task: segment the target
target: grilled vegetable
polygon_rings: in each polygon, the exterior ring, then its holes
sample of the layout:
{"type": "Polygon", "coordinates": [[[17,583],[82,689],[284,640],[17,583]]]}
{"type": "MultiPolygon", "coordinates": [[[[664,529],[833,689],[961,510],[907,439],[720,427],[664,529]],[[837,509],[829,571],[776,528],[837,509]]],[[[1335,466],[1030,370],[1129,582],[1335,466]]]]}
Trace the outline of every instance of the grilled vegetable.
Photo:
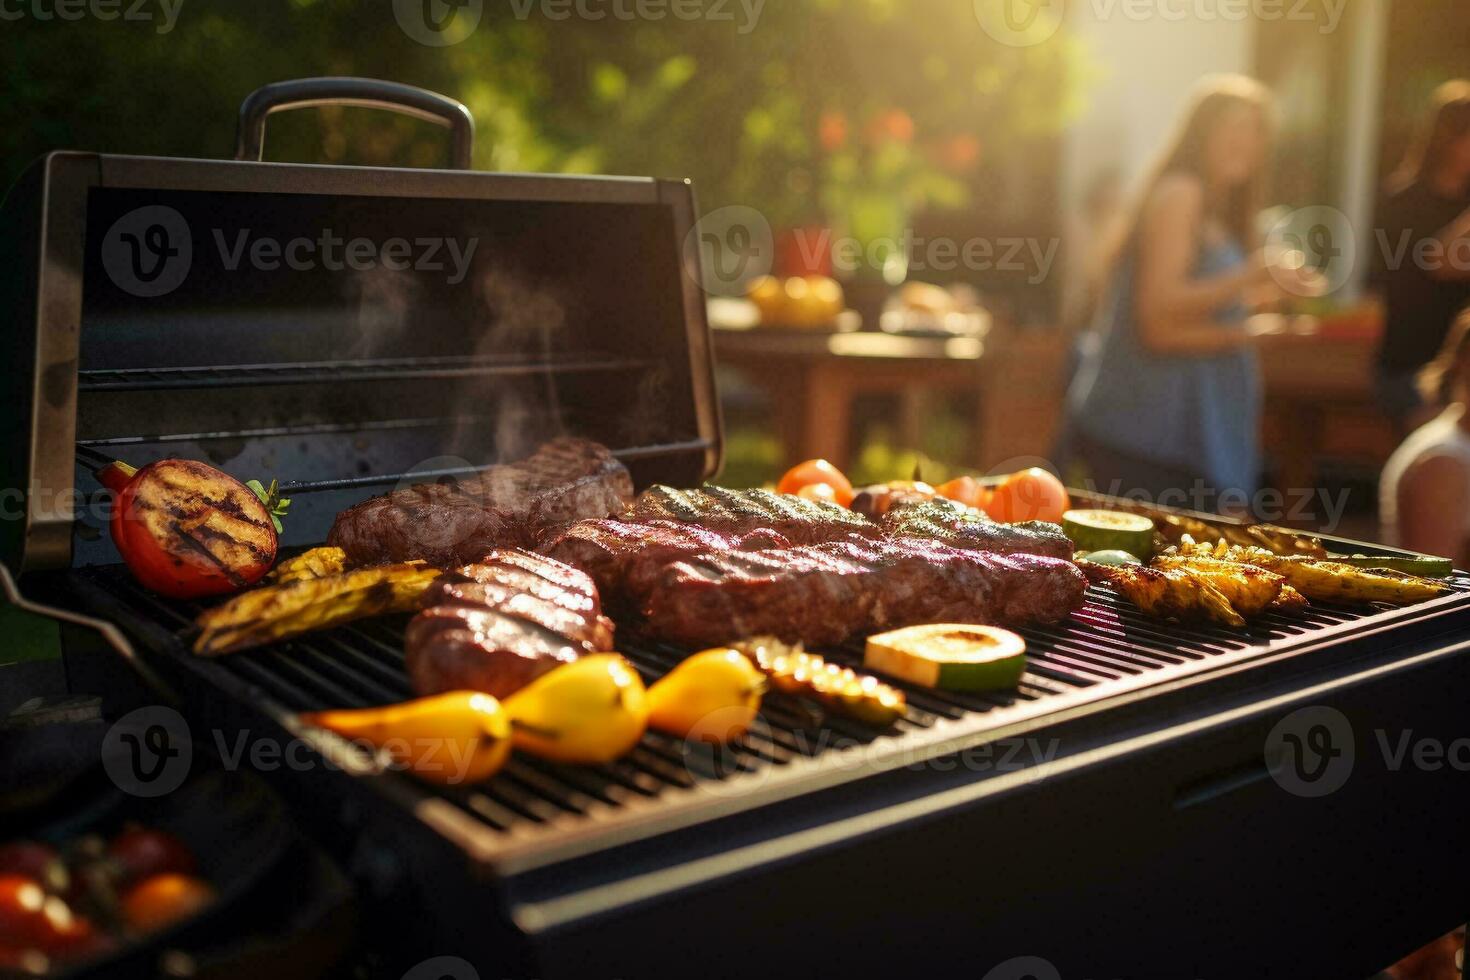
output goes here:
{"type": "Polygon", "coordinates": [[[1326,551],[1320,540],[1288,530],[1267,525],[1256,524],[1243,526],[1224,522],[1209,523],[1194,517],[1131,500],[1117,501],[1110,509],[1144,516],[1154,521],[1160,535],[1167,543],[1177,545],[1187,537],[1195,541],[1222,540],[1228,545],[1263,548],[1274,554],[1325,557],[1326,551]]]}
{"type": "Polygon", "coordinates": [[[993,519],[1006,523],[1014,523],[1036,520],[1057,523],[1071,507],[1070,498],[1064,484],[1055,475],[1040,467],[1032,467],[1006,476],[988,496],[984,509],[993,519]]]}
{"type": "Polygon", "coordinates": [[[1450,559],[1430,556],[1394,556],[1360,555],[1342,556],[1332,555],[1327,558],[1333,562],[1350,565],[1357,568],[1384,569],[1430,578],[1448,578],[1453,572],[1453,563],[1450,559]]]}
{"type": "Polygon", "coordinates": [[[1235,628],[1244,627],[1246,620],[1235,609],[1225,595],[1205,578],[1182,569],[1163,569],[1144,566],[1105,566],[1082,560],[1077,563],[1090,579],[1107,583],[1149,615],[1186,621],[1212,621],[1235,628]]]}
{"type": "Polygon", "coordinates": [[[1417,576],[1385,568],[1360,568],[1343,562],[1313,558],[1275,555],[1266,549],[1228,545],[1222,540],[1213,545],[1197,543],[1185,537],[1178,550],[1181,554],[1210,556],[1255,565],[1277,573],[1309,600],[1346,603],[1385,602],[1395,604],[1407,604],[1426,600],[1442,594],[1449,589],[1445,583],[1436,579],[1417,576]]]}
{"type": "Polygon", "coordinates": [[[873,520],[878,520],[897,503],[909,501],[921,501],[934,498],[937,494],[935,488],[921,481],[896,481],[868,486],[857,492],[850,502],[851,509],[873,520]]]}
{"type": "Polygon", "coordinates": [[[431,583],[442,573],[420,561],[363,568],[348,573],[267,586],[243,594],[200,615],[196,621],[201,630],[193,645],[195,654],[211,656],[240,650],[371,616],[395,612],[412,612],[431,583]]]}
{"type": "Polygon", "coordinates": [[[1155,526],[1153,521],[1143,516],[1116,511],[1098,510],[1069,510],[1062,517],[1062,528],[1078,549],[1085,551],[1122,551],[1133,555],[1142,561],[1147,561],[1152,553],[1155,526]]]}
{"type": "Polygon", "coordinates": [[[844,506],[851,504],[854,494],[853,487],[847,477],[832,464],[823,459],[811,459],[794,466],[783,475],[776,488],[778,494],[799,494],[804,488],[824,485],[831,488],[834,501],[844,506]]]}
{"type": "Polygon", "coordinates": [[[486,693],[467,691],[456,691],[404,703],[367,709],[326,711],[301,715],[302,721],[387,751],[394,760],[427,781],[440,784],[475,783],[491,777],[503,766],[512,748],[510,717],[499,701],[486,693]]]}
{"type": "Polygon", "coordinates": [[[747,658],[733,648],[707,650],[688,657],[648,689],[649,726],[673,735],[719,744],[738,738],[746,731],[758,712],[766,685],[765,678],[747,658]]]}
{"type": "Polygon", "coordinates": [[[961,692],[976,692],[1017,687],[1025,667],[1025,641],[1015,632],[988,626],[948,624],[935,624],[910,627],[868,637],[863,665],[923,686],[961,692]]]}
{"type": "Polygon", "coordinates": [[[100,470],[97,478],[115,494],[110,528],[115,545],[133,575],[148,589],[172,598],[196,598],[238,591],[260,580],[273,564],[278,546],[272,510],[257,494],[233,478],[200,462],[167,458],[138,469],[118,461],[100,470]]]}
{"type": "Polygon", "coordinates": [[[1208,557],[1160,556],[1154,563],[1154,567],[1167,570],[1179,570],[1207,582],[1225,596],[1233,609],[1243,617],[1250,618],[1260,614],[1276,600],[1286,582],[1282,576],[1252,564],[1246,564],[1208,557]]]}
{"type": "Polygon", "coordinates": [[[946,482],[936,487],[936,492],[940,496],[972,508],[984,510],[989,500],[990,491],[976,479],[970,476],[961,476],[946,482]]]}
{"type": "Polygon", "coordinates": [[[266,582],[272,584],[285,584],[296,581],[315,579],[341,574],[347,570],[347,560],[345,552],[340,548],[325,546],[311,549],[293,558],[280,562],[266,578],[266,582]]]}
{"type": "Polygon", "coordinates": [[[876,727],[885,727],[902,717],[906,709],[906,699],[901,691],[870,676],[861,675],[846,667],[825,661],[822,657],[807,652],[799,645],[791,646],[770,637],[760,637],[733,644],[733,648],[745,655],[768,678],[773,688],[784,693],[812,697],[830,709],[876,727]]]}
{"type": "Polygon", "coordinates": [[[646,691],[636,671],[618,653],[588,655],[549,672],[508,698],[504,705],[511,718],[514,747],[534,755],[560,762],[591,764],[609,762],[628,752],[643,736],[649,713],[646,691]]]}
{"type": "Polygon", "coordinates": [[[1097,564],[1108,565],[1138,565],[1142,563],[1138,557],[1128,551],[1113,549],[1107,549],[1098,551],[1078,553],[1077,557],[1097,564]]]}
{"type": "Polygon", "coordinates": [[[174,873],[163,873],[148,878],[130,890],[123,899],[121,909],[123,918],[129,928],[138,933],[147,933],[161,930],[196,915],[215,901],[216,893],[212,886],[197,877],[174,873]]]}

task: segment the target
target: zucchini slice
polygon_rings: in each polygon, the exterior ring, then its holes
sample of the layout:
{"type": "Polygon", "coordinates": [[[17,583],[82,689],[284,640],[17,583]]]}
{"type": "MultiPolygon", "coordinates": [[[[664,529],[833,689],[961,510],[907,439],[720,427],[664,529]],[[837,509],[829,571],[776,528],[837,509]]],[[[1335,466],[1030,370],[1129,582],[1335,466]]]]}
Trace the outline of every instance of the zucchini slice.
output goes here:
{"type": "Polygon", "coordinates": [[[1025,668],[1025,640],[1014,632],[990,626],[960,624],[931,624],[904,628],[873,636],[867,639],[864,660],[865,666],[922,686],[958,692],[976,692],[1016,687],[1025,668]]]}

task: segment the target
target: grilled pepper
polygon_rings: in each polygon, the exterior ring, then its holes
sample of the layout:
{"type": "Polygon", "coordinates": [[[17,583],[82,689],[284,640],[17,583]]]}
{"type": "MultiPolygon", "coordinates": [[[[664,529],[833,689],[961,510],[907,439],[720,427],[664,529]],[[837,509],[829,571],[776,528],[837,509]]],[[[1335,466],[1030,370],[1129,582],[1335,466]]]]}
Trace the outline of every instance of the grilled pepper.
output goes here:
{"type": "Polygon", "coordinates": [[[721,744],[739,737],[747,730],[758,712],[766,686],[765,678],[749,659],[733,648],[710,649],[690,656],[648,689],[649,726],[679,737],[721,744]]]}
{"type": "Polygon", "coordinates": [[[138,469],[117,461],[99,471],[98,478],[115,496],[110,526],[115,545],[131,572],[145,588],[172,598],[196,598],[238,591],[258,581],[268,572],[276,556],[277,536],[272,509],[261,497],[234,478],[201,462],[166,458],[138,469]]]}
{"type": "Polygon", "coordinates": [[[633,748],[644,734],[649,712],[645,688],[636,671],[618,653],[588,655],[547,673],[507,699],[504,705],[510,716],[515,747],[530,754],[560,762],[592,764],[612,761],[633,748]]]}
{"type": "Polygon", "coordinates": [[[440,784],[473,783],[489,778],[503,766],[512,749],[510,717],[496,698],[480,692],[457,691],[384,707],[317,712],[301,715],[302,721],[388,752],[395,760],[425,780],[440,784]]]}

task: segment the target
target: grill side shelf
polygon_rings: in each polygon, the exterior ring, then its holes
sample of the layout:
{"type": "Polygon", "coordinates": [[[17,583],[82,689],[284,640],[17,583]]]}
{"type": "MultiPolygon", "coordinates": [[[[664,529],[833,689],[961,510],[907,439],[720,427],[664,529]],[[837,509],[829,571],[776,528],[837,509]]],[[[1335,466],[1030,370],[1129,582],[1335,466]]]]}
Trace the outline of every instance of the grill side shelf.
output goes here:
{"type": "MultiPolygon", "coordinates": [[[[904,685],[910,710],[893,728],[883,733],[822,712],[803,700],[773,694],[764,704],[760,723],[742,743],[714,754],[652,731],[631,754],[610,765],[574,768],[516,755],[500,775],[480,786],[438,790],[391,773],[362,781],[399,800],[494,874],[513,874],[958,752],[1054,721],[1148,695],[1148,689],[1312,647],[1342,647],[1373,628],[1404,634],[1398,626],[1458,612],[1456,623],[1470,617],[1470,580],[1460,575],[1451,594],[1417,606],[1368,612],[1315,605],[1304,617],[1267,616],[1241,632],[1212,627],[1183,627],[1148,619],[1103,587],[1090,587],[1085,607],[1060,624],[1023,630],[1032,653],[1019,690],[967,697],[904,685]]],[[[372,620],[213,660],[198,659],[187,651],[187,631],[196,608],[158,599],[139,589],[119,565],[73,571],[79,589],[144,644],[292,732],[298,711],[388,703],[412,696],[403,668],[402,617],[372,620]]],[[[626,629],[619,645],[647,682],[663,675],[684,652],[641,642],[626,629]]],[[[856,665],[860,650],[832,651],[833,659],[856,665]]]]}

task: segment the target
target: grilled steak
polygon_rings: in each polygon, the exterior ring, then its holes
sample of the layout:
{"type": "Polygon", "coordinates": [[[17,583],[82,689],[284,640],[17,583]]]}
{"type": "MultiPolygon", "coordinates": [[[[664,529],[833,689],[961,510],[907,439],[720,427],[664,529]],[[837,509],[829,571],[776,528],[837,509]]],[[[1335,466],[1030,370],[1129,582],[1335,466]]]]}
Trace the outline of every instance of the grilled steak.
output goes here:
{"type": "Polygon", "coordinates": [[[896,537],[932,538],[958,547],[1004,554],[1033,554],[1070,560],[1076,550],[1057,524],[1039,521],[1008,524],[995,521],[980,511],[943,498],[899,502],[886,513],[881,525],[885,532],[896,537]]]}
{"type": "Polygon", "coordinates": [[[928,622],[958,622],[1015,625],[1058,620],[1081,605],[1087,581],[1070,561],[1030,555],[995,555],[920,539],[898,538],[881,541],[849,541],[755,552],[714,552],[665,567],[649,591],[644,610],[651,636],[689,646],[715,645],[762,634],[819,646],[840,643],[855,635],[928,622]]]}
{"type": "Polygon", "coordinates": [[[652,487],[642,494],[624,517],[629,520],[643,522],[658,520],[697,525],[719,533],[741,534],[759,530],[772,530],[797,545],[814,544],[844,539],[853,534],[876,538],[882,534],[880,527],[841,505],[758,489],[736,490],[717,487],[683,490],[660,485],[652,487]]]}
{"type": "Polygon", "coordinates": [[[543,553],[582,570],[592,577],[602,595],[621,597],[631,603],[638,602],[664,567],[680,559],[717,551],[745,551],[789,547],[791,543],[774,531],[760,529],[744,534],[722,534],[697,525],[660,521],[642,523],[614,520],[589,520],[578,522],[564,529],[539,549],[543,553]]]}
{"type": "Polygon", "coordinates": [[[632,498],[631,476],[604,446],[585,440],[561,437],[542,446],[533,456],[515,463],[491,466],[466,479],[416,485],[365,501],[338,514],[327,543],[342,548],[351,562],[360,565],[420,558],[442,568],[473,561],[500,547],[533,547],[544,532],[582,518],[604,517],[622,510],[632,498]]]}
{"type": "Polygon", "coordinates": [[[440,575],[425,596],[426,608],[413,619],[405,632],[406,666],[414,688],[421,696],[469,688],[504,698],[555,667],[587,653],[612,649],[613,623],[601,614],[597,589],[585,574],[544,556],[515,550],[494,551],[480,562],[440,575]]]}

